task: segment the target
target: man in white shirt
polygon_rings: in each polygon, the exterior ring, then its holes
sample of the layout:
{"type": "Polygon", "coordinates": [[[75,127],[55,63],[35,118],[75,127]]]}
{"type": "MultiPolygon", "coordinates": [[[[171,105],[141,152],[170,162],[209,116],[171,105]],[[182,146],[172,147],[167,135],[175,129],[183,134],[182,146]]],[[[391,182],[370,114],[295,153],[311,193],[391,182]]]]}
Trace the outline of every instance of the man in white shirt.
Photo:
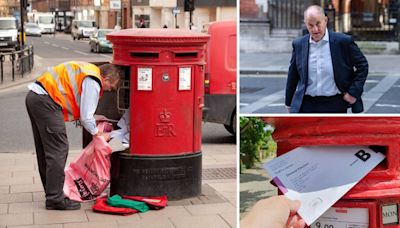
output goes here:
{"type": "Polygon", "coordinates": [[[319,6],[314,5],[307,8],[304,13],[304,21],[307,27],[309,34],[295,40],[292,45],[293,51],[289,69],[286,91],[285,103],[291,113],[347,113],[347,108],[352,107],[352,112],[363,112],[361,97],[365,81],[368,74],[368,62],[351,37],[344,34],[334,32],[327,29],[327,18],[324,13],[323,9],[319,6]]]}
{"type": "Polygon", "coordinates": [[[45,191],[46,203],[46,208],[50,210],[75,210],[80,208],[80,204],[65,197],[63,191],[63,187],[65,176],[64,170],[68,153],[68,142],[65,124],[66,121],[79,121],[86,130],[94,136],[99,136],[109,140],[109,134],[101,132],[97,129],[94,114],[103,91],[117,90],[120,78],[123,77],[123,70],[116,66],[111,64],[106,64],[99,67],[89,63],[71,61],[57,65],[42,74],[35,82],[28,86],[29,90],[26,99],[26,106],[31,121],[34,138],[40,176],[45,191]]]}

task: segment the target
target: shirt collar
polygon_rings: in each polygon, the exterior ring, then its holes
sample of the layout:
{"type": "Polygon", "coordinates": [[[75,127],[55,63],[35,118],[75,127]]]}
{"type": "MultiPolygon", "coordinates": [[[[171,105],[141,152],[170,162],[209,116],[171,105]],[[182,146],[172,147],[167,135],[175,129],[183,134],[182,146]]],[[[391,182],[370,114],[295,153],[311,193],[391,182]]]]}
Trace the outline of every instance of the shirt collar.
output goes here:
{"type": "Polygon", "coordinates": [[[321,41],[329,42],[329,33],[327,28],[324,36],[320,41],[316,42],[313,40],[312,39],[311,34],[309,38],[309,43],[312,44],[317,44],[321,41]]]}

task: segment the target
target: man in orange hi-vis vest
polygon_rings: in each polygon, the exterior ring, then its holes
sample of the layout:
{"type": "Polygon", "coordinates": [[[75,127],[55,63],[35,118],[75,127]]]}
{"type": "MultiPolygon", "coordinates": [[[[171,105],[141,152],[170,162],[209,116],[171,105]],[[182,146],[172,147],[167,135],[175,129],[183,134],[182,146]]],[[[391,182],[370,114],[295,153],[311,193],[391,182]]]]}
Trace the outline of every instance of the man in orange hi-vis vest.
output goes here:
{"type": "Polygon", "coordinates": [[[80,203],[71,200],[65,197],[63,191],[63,187],[65,176],[64,170],[69,149],[65,123],[67,121],[80,121],[83,127],[94,136],[104,137],[108,142],[109,138],[109,134],[99,132],[96,126],[96,121],[94,116],[98,103],[100,97],[103,91],[117,90],[120,78],[123,77],[123,71],[120,67],[110,64],[106,64],[98,67],[90,63],[70,61],[58,65],[50,69],[37,78],[36,82],[29,85],[29,91],[26,97],[26,106],[31,121],[34,138],[40,176],[45,191],[46,203],[46,208],[50,210],[75,210],[80,209],[80,203]]]}

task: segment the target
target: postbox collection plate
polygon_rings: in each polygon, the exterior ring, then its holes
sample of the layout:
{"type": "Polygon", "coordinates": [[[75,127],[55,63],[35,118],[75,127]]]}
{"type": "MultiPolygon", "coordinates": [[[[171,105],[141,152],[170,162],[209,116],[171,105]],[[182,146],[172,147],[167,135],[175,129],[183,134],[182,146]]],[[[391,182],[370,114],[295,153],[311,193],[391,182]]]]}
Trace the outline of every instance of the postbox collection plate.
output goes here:
{"type": "Polygon", "coordinates": [[[147,91],[151,91],[152,89],[152,68],[138,68],[137,86],[137,90],[147,91]]]}
{"type": "Polygon", "coordinates": [[[179,70],[179,89],[180,91],[185,90],[190,90],[191,88],[191,68],[189,67],[180,67],[179,70]]]}
{"type": "Polygon", "coordinates": [[[384,225],[388,225],[399,224],[398,211],[398,205],[396,204],[385,204],[387,205],[382,205],[382,224],[384,225]]]}
{"type": "Polygon", "coordinates": [[[332,207],[327,211],[310,226],[312,228],[368,228],[369,222],[369,213],[368,208],[340,208],[332,207]]]}

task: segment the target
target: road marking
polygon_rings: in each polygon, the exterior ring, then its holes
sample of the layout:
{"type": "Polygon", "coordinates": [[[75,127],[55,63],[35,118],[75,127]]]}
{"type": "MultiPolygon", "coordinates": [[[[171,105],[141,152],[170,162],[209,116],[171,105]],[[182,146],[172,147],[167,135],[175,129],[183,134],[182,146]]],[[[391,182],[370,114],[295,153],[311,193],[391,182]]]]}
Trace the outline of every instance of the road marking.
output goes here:
{"type": "MultiPolygon", "coordinates": [[[[248,106],[244,108],[240,109],[240,113],[243,114],[248,114],[253,113],[257,110],[261,108],[269,105],[283,98],[285,93],[285,90],[281,90],[279,91],[274,93],[267,96],[265,96],[252,103],[248,106]]],[[[268,89],[264,89],[258,92],[262,94],[264,90],[266,92],[264,93],[268,93],[268,89]]]]}
{"type": "Polygon", "coordinates": [[[39,59],[40,60],[44,59],[43,58],[35,54],[34,57],[35,58],[39,59]]]}
{"type": "Polygon", "coordinates": [[[277,103],[273,104],[269,104],[268,106],[271,107],[278,107],[285,106],[285,104],[283,103],[277,103]]]}
{"type": "Polygon", "coordinates": [[[50,43],[46,41],[44,43],[49,45],[50,43]]]}
{"type": "Polygon", "coordinates": [[[400,85],[394,85],[393,88],[400,88],[400,85]]]}
{"type": "Polygon", "coordinates": [[[65,47],[62,46],[61,48],[65,50],[69,50],[69,48],[65,47]]]}
{"type": "Polygon", "coordinates": [[[90,54],[85,53],[80,51],[74,50],[74,52],[84,55],[86,55],[86,56],[90,54]]]}
{"type": "Polygon", "coordinates": [[[366,83],[377,83],[380,81],[378,80],[366,80],[366,83]]]}
{"type": "Polygon", "coordinates": [[[59,45],[53,44],[51,45],[54,47],[59,47],[59,45]]]}
{"type": "Polygon", "coordinates": [[[241,78],[287,78],[287,74],[242,74],[241,72],[240,77],[241,78]]]}
{"type": "Polygon", "coordinates": [[[392,104],[376,104],[377,107],[387,107],[396,108],[400,108],[400,105],[392,104]]]}
{"type": "Polygon", "coordinates": [[[248,106],[250,104],[246,103],[240,103],[241,108],[243,106],[248,106]]]}
{"type": "Polygon", "coordinates": [[[391,88],[398,81],[399,77],[387,76],[386,76],[375,86],[363,95],[362,98],[364,101],[364,105],[365,113],[391,88]]]}

